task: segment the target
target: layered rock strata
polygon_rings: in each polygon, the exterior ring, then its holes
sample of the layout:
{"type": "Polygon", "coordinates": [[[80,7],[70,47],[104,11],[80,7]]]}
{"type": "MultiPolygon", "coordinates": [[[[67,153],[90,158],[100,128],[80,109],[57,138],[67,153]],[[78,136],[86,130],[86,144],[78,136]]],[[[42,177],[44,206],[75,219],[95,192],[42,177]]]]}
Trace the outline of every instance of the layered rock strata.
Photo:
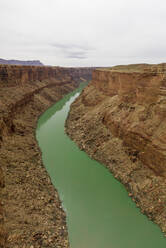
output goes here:
{"type": "Polygon", "coordinates": [[[166,64],[159,65],[140,65],[120,66],[104,69],[98,69],[93,72],[92,81],[83,91],[72,105],[66,124],[66,130],[70,137],[84,150],[93,158],[104,164],[114,175],[118,179],[125,185],[130,195],[136,203],[146,215],[161,227],[162,231],[166,233],[166,135],[166,69],[166,64]]]}
{"type": "Polygon", "coordinates": [[[66,217],[61,205],[57,192],[54,188],[48,175],[42,163],[41,154],[35,138],[35,128],[39,115],[51,105],[62,98],[66,94],[78,87],[80,81],[90,79],[91,75],[91,70],[87,68],[78,68],[42,67],[0,66],[0,156],[1,160],[0,169],[0,247],[24,247],[28,248],[47,247],[69,247],[68,237],[66,225],[66,217]]]}
{"type": "Polygon", "coordinates": [[[60,79],[67,81],[67,79],[71,80],[72,79],[76,80],[81,78],[87,79],[91,78],[91,76],[92,68],[88,68],[84,67],[80,68],[64,68],[60,67],[32,66],[27,66],[7,65],[0,65],[0,85],[6,87],[19,85],[23,85],[26,83],[34,82],[35,81],[41,81],[52,78],[62,80],[60,79]],[[64,78],[65,75],[65,80],[64,78]]]}

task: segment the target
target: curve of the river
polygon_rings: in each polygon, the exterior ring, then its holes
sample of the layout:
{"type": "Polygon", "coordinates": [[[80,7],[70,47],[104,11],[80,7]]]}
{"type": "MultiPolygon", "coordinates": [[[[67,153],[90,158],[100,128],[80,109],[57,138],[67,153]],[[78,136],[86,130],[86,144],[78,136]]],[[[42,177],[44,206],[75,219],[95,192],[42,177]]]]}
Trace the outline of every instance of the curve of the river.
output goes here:
{"type": "Polygon", "coordinates": [[[39,119],[36,134],[42,153],[43,162],[52,180],[52,182],[58,190],[64,208],[67,214],[67,223],[71,248],[166,248],[166,239],[158,227],[139,211],[135,204],[129,197],[123,185],[115,179],[109,171],[103,166],[97,162],[89,158],[87,154],[79,150],[75,143],[71,141],[64,131],[64,124],[71,104],[78,95],[82,87],[65,97],[46,111],[39,119]]]}

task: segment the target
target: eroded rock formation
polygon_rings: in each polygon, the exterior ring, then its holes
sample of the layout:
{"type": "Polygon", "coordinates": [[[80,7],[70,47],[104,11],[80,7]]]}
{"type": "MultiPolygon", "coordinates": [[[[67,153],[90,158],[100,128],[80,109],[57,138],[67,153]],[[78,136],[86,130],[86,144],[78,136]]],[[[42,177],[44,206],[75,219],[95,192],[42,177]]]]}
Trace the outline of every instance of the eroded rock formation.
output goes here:
{"type": "Polygon", "coordinates": [[[93,72],[92,82],[87,86],[73,104],[66,124],[67,128],[67,132],[76,143],[92,157],[105,164],[110,171],[125,185],[133,199],[141,209],[143,213],[145,213],[158,224],[165,233],[166,231],[166,156],[166,81],[166,64],[158,65],[140,65],[120,66],[104,69],[98,69],[93,72]]]}
{"type": "Polygon", "coordinates": [[[91,69],[87,68],[68,68],[52,67],[4,66],[3,64],[0,68],[0,156],[1,160],[0,167],[0,247],[55,247],[69,247],[66,225],[66,218],[59,199],[57,192],[54,188],[46,171],[42,163],[41,155],[35,137],[35,129],[37,120],[40,114],[51,105],[62,98],[66,94],[78,87],[80,81],[83,81],[91,78],[91,69]]]}
{"type": "Polygon", "coordinates": [[[32,82],[37,81],[41,81],[52,78],[58,80],[62,80],[60,79],[67,81],[67,79],[71,80],[72,79],[76,80],[81,78],[81,77],[85,79],[92,77],[91,76],[92,69],[84,67],[85,68],[68,68],[56,67],[30,66],[4,65],[0,65],[0,81],[1,87],[4,86],[14,86],[32,82]]]}

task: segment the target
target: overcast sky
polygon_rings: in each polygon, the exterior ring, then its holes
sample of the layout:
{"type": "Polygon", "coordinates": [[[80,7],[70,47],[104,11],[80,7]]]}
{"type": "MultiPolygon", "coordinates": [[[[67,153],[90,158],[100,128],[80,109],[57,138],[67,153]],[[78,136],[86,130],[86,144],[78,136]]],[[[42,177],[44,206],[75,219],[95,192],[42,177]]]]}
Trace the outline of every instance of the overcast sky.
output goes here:
{"type": "Polygon", "coordinates": [[[9,59],[31,60],[38,59],[46,65],[75,66],[109,66],[118,64],[139,63],[143,62],[148,63],[155,63],[166,62],[166,1],[162,0],[0,0],[0,58],[9,59]]]}

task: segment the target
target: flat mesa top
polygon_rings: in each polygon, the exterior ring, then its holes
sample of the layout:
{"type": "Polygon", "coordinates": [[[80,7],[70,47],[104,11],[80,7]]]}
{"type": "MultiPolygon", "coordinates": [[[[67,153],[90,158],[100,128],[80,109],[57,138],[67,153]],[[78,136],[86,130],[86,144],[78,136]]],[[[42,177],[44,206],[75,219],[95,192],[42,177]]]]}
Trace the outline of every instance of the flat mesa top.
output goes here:
{"type": "Polygon", "coordinates": [[[105,71],[113,71],[118,72],[135,73],[133,72],[140,73],[166,73],[166,63],[161,63],[163,64],[137,64],[123,65],[119,65],[111,67],[99,68],[96,70],[105,71]]]}

